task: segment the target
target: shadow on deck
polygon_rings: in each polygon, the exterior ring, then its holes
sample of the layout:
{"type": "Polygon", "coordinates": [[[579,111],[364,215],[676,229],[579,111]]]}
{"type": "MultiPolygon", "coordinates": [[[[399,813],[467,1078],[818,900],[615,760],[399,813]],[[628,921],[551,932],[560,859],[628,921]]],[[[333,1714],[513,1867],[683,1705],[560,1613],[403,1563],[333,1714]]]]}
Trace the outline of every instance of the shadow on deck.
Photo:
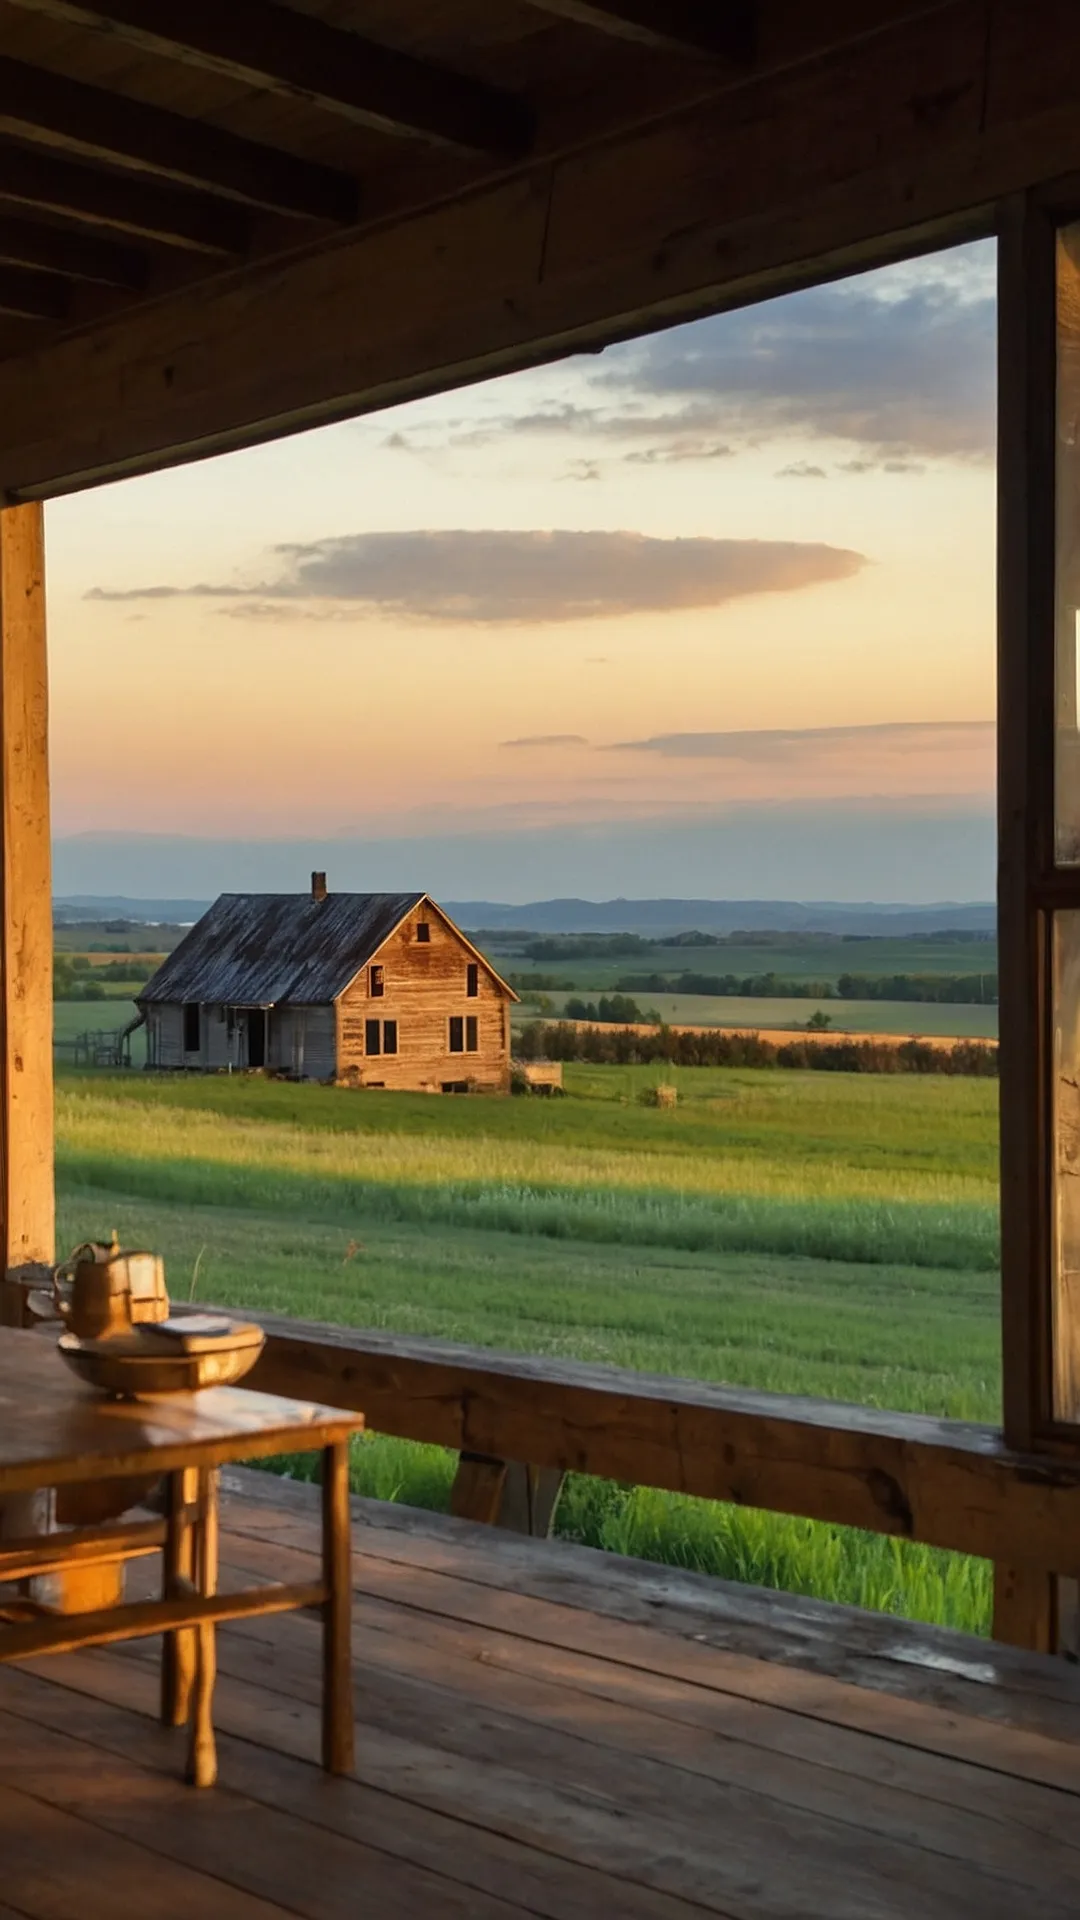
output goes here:
{"type": "MultiPolygon", "coordinates": [[[[355,1502],[356,1780],[332,1780],[317,1768],[320,1630],[303,1615],[248,1620],[219,1634],[220,1787],[200,1794],[181,1784],[184,1736],[157,1725],[157,1646],[153,1641],[0,1669],[0,1920],[115,1920],[120,1913],[144,1920],[266,1920],[285,1914],[328,1920],[436,1917],[669,1920],[705,1914],[746,1920],[1019,1920],[1066,1920],[1080,1909],[1080,1677],[1065,1665],[955,1636],[365,1501],[355,1502]]],[[[223,1515],[223,1572],[302,1578],[318,1546],[315,1490],[233,1472],[223,1515]]]]}

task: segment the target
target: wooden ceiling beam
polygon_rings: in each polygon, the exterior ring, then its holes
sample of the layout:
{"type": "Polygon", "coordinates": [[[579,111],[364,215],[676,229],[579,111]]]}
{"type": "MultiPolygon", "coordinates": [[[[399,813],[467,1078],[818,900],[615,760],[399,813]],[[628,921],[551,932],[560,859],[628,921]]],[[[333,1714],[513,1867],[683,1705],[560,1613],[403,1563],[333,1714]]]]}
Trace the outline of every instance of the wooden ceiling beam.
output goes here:
{"type": "Polygon", "coordinates": [[[167,245],[213,255],[240,255],[246,250],[249,227],[244,213],[230,205],[163,185],[149,185],[128,175],[100,172],[6,143],[0,145],[0,199],[62,216],[75,221],[112,228],[167,245]]]}
{"type": "Polygon", "coordinates": [[[0,314],[40,320],[59,322],[67,318],[70,304],[69,289],[63,280],[52,274],[42,273],[16,266],[0,265],[0,314]]]}
{"type": "Polygon", "coordinates": [[[489,85],[378,44],[268,0],[14,0],[16,4],[36,14],[100,31],[155,55],[225,75],[258,89],[298,100],[392,135],[421,136],[465,151],[516,157],[527,151],[532,139],[531,115],[522,101],[489,85]]]}
{"type": "Polygon", "coordinates": [[[752,0],[529,0],[538,9],[603,33],[662,51],[705,56],[746,66],[753,57],[755,8],[752,0]]]}
{"type": "Polygon", "coordinates": [[[149,275],[147,257],[137,249],[56,226],[48,226],[0,213],[0,261],[50,272],[69,279],[136,291],[146,286],[149,275]]]}
{"type": "Polygon", "coordinates": [[[680,321],[993,230],[994,200],[1080,168],[1080,125],[1070,80],[1080,49],[1080,19],[1066,0],[997,0],[1000,32],[987,40],[982,6],[958,3],[768,82],[754,81],[734,112],[711,103],[449,203],[191,286],[61,339],[36,356],[0,362],[0,499],[28,499],[237,447],[484,379],[680,321]]]}
{"type": "Polygon", "coordinates": [[[217,128],[0,55],[0,129],[95,160],[136,168],[186,185],[236,196],[257,206],[284,214],[350,224],[358,217],[358,194],[355,182],[347,176],[222,131],[217,128]]]}

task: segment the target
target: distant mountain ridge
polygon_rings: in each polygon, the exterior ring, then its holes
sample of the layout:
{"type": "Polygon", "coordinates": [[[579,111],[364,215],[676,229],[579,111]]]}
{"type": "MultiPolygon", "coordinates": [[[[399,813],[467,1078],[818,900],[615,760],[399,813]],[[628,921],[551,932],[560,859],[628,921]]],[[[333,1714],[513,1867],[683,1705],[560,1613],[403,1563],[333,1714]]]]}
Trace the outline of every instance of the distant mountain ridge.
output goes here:
{"type": "MultiPolygon", "coordinates": [[[[992,902],[963,903],[947,902],[916,906],[899,903],[856,903],[654,898],[609,900],[555,899],[517,905],[479,900],[439,902],[465,928],[528,933],[631,933],[661,935],[695,930],[721,934],[756,931],[895,936],[928,934],[946,930],[991,935],[996,931],[996,908],[992,902]]],[[[53,902],[57,920],[125,919],[150,922],[190,923],[204,912],[210,901],[86,895],[59,897],[53,902]]]]}

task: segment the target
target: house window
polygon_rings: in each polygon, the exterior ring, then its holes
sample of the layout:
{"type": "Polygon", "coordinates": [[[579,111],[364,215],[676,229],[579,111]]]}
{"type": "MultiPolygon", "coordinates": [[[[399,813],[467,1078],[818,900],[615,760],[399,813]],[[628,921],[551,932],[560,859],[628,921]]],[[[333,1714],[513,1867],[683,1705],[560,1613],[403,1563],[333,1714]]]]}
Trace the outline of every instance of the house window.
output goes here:
{"type": "Polygon", "coordinates": [[[449,1020],[449,1051],[459,1053],[464,1052],[464,1019],[460,1016],[452,1016],[449,1020]]]}
{"type": "Polygon", "coordinates": [[[367,1056],[372,1057],[379,1056],[381,1049],[381,1022],[377,1019],[368,1019],[365,1023],[365,1052],[367,1056]]]}
{"type": "Polygon", "coordinates": [[[473,998],[478,997],[479,989],[479,968],[477,963],[469,963],[467,967],[467,997],[473,998]]]}
{"type": "Polygon", "coordinates": [[[370,998],[384,997],[385,988],[384,969],[382,965],[372,965],[369,970],[369,988],[370,998]]]}
{"type": "Polygon", "coordinates": [[[383,1051],[384,1055],[396,1055],[398,1050],[398,1024],[396,1020],[388,1020],[383,1023],[383,1033],[382,1037],[383,1051]]]}
{"type": "Polygon", "coordinates": [[[430,943],[430,924],[426,922],[418,922],[416,926],[416,933],[417,941],[421,943],[430,943]]]}
{"type": "Polygon", "coordinates": [[[465,1025],[466,1035],[466,1052],[476,1052],[478,1048],[478,1019],[474,1014],[466,1017],[465,1025]]]}
{"type": "Polygon", "coordinates": [[[196,1003],[188,1003],[183,1006],[183,1045],[185,1053],[198,1053],[201,1049],[201,1006],[196,1003]]]}

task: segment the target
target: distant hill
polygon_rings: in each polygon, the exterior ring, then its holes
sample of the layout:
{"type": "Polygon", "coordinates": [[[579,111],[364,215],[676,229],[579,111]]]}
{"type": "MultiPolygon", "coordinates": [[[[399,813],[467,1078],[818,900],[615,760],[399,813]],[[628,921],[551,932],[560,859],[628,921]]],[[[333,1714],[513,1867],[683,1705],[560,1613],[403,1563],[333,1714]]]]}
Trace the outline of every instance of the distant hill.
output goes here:
{"type": "Polygon", "coordinates": [[[190,924],[201,916],[211,903],[207,900],[161,899],[139,899],[121,896],[67,896],[54,899],[54,919],[58,925],[76,922],[101,922],[105,920],[126,920],[141,924],[170,923],[174,925],[190,924]]]}
{"type": "MultiPolygon", "coordinates": [[[[661,935],[694,930],[724,934],[740,931],[812,932],[877,936],[923,935],[944,930],[991,935],[996,931],[996,912],[993,903],[941,903],[925,907],[900,904],[683,899],[607,900],[558,899],[519,905],[474,900],[441,902],[454,919],[465,928],[528,933],[620,932],[661,935]]],[[[139,922],[185,924],[197,919],[210,903],[204,900],[138,899],[120,896],[65,896],[54,901],[56,921],[123,919],[139,922]]]]}
{"type": "Polygon", "coordinates": [[[591,901],[563,898],[519,906],[480,901],[441,901],[454,919],[465,928],[495,931],[548,933],[621,932],[661,935],[694,930],[722,934],[744,931],[809,932],[879,936],[923,935],[944,930],[990,935],[996,931],[996,910],[993,903],[943,903],[926,906],[868,903],[664,899],[591,901]]]}

